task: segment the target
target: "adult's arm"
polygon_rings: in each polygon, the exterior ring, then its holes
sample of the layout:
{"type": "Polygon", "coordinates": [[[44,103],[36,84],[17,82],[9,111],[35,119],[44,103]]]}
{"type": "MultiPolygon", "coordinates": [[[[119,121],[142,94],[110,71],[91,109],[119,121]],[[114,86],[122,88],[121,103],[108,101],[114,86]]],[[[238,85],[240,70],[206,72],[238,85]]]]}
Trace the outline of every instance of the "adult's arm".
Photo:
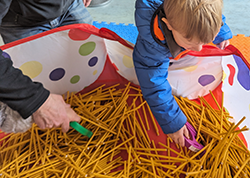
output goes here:
{"type": "Polygon", "coordinates": [[[1,25],[3,17],[6,15],[9,9],[10,5],[12,1],[13,0],[1,0],[0,3],[0,25],[1,25]]]}
{"type": "Polygon", "coordinates": [[[0,101],[5,103],[11,108],[19,113],[24,119],[32,115],[47,99],[50,93],[49,91],[44,88],[42,84],[37,82],[33,82],[28,76],[23,75],[21,70],[13,67],[13,63],[11,59],[9,59],[7,55],[0,49],[0,101]]]}
{"type": "Polygon", "coordinates": [[[11,108],[16,111],[24,118],[31,116],[33,116],[33,119],[38,126],[43,129],[48,128],[57,127],[61,127],[63,132],[67,132],[69,128],[69,123],[72,121],[80,122],[80,117],[71,109],[69,105],[64,102],[62,96],[54,94],[50,94],[50,92],[44,88],[41,83],[34,82],[28,77],[22,74],[21,70],[13,67],[12,62],[7,56],[7,55],[0,50],[0,101],[7,104],[11,108]]]}

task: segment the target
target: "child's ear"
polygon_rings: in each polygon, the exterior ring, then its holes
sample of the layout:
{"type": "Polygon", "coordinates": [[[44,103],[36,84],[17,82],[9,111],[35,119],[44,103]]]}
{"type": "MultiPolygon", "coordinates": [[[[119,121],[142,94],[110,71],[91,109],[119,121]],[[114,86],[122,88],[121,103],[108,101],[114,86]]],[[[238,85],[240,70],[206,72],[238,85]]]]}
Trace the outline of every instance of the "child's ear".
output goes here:
{"type": "Polygon", "coordinates": [[[169,22],[164,16],[161,20],[167,25],[168,29],[172,31],[173,28],[172,27],[169,23],[169,22]]]}

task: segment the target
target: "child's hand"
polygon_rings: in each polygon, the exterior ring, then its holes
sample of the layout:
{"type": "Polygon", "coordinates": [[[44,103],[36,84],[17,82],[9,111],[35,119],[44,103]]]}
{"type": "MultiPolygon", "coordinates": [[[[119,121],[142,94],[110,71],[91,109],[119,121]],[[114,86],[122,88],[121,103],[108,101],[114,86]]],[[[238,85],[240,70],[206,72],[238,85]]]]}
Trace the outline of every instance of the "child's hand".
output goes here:
{"type": "Polygon", "coordinates": [[[224,40],[226,41],[222,41],[221,43],[216,44],[217,47],[221,49],[225,49],[225,47],[226,47],[230,44],[229,40],[224,40]]]}
{"type": "Polygon", "coordinates": [[[184,134],[185,136],[185,137],[189,138],[189,132],[187,128],[186,129],[186,125],[184,125],[181,129],[174,133],[168,134],[167,134],[175,143],[181,145],[179,146],[184,147],[185,145],[184,134]]]}

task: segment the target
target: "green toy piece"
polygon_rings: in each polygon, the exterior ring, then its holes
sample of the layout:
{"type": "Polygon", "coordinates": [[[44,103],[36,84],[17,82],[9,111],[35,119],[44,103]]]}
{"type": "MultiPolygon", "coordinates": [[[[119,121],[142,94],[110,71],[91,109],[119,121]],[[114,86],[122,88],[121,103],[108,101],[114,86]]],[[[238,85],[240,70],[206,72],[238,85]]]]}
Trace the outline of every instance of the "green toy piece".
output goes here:
{"type": "Polygon", "coordinates": [[[90,138],[91,137],[93,133],[89,130],[80,125],[78,122],[74,121],[72,122],[70,122],[70,126],[83,135],[89,137],[90,138]]]}

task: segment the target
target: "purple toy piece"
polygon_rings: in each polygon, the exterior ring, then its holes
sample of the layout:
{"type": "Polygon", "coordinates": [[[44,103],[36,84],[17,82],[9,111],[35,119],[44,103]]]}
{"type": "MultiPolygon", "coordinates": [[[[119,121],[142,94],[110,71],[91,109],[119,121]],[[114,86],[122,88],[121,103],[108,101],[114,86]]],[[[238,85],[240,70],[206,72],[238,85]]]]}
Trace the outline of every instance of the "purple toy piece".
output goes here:
{"type": "Polygon", "coordinates": [[[184,136],[185,140],[185,146],[192,151],[197,152],[203,148],[204,146],[198,143],[195,138],[197,134],[193,126],[188,122],[185,124],[187,128],[189,131],[189,135],[190,139],[189,139],[185,137],[184,136]]]}

